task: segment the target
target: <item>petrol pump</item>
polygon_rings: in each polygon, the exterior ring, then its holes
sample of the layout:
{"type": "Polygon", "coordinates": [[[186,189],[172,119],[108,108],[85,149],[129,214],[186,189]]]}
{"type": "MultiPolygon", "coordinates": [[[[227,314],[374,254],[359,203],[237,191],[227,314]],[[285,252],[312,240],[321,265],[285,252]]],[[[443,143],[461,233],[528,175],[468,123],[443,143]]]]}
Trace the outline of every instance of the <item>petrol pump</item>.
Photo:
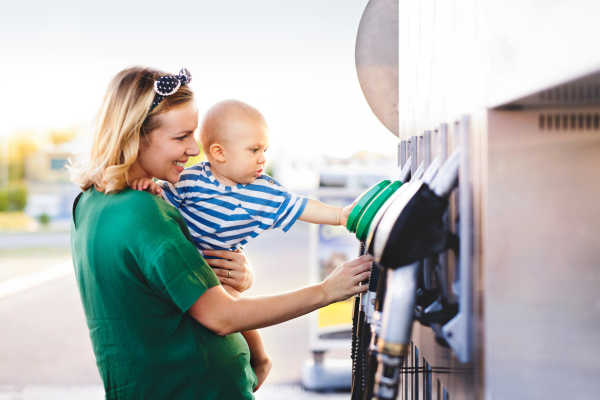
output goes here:
{"type": "MultiPolygon", "coordinates": [[[[415,174],[410,174],[411,155],[399,170],[403,183],[381,203],[374,202],[381,187],[390,187],[390,183],[385,181],[373,186],[359,197],[353,213],[356,219],[368,218],[369,224],[368,234],[365,239],[357,230],[356,235],[361,241],[361,247],[373,255],[375,260],[369,284],[369,291],[356,298],[354,311],[353,348],[354,376],[351,397],[359,399],[370,399],[374,396],[379,399],[395,399],[397,394],[401,370],[409,347],[413,321],[417,319],[429,325],[449,322],[457,313],[457,306],[449,302],[443,291],[424,283],[425,276],[434,272],[440,288],[448,285],[440,271],[439,254],[450,249],[458,250],[458,237],[448,229],[444,219],[447,214],[450,193],[457,187],[460,156],[460,150],[456,150],[440,167],[440,155],[424,169],[426,160],[420,162],[415,174]],[[416,305],[421,311],[418,315],[415,311],[416,305]]],[[[351,232],[357,223],[349,218],[347,227],[351,232]]],[[[414,157],[418,157],[418,149],[414,149],[414,157]]],[[[418,146],[416,139],[413,145],[418,146]]]]}
{"type": "Polygon", "coordinates": [[[597,31],[600,9],[596,3],[584,1],[545,3],[528,0],[511,4],[500,1],[457,2],[409,0],[397,3],[398,37],[363,34],[376,13],[386,14],[385,0],[370,0],[357,36],[357,72],[366,98],[375,115],[398,137],[398,175],[367,190],[359,199],[352,223],[346,227],[362,242],[361,252],[369,252],[375,259],[368,290],[354,301],[352,400],[397,399],[595,398],[600,390],[600,359],[592,355],[600,353],[600,308],[592,306],[599,303],[600,215],[600,151],[600,36],[597,31]],[[372,52],[396,49],[398,81],[381,74],[378,83],[399,89],[396,99],[367,78],[369,66],[391,57],[374,56],[366,63],[365,37],[373,39],[372,52]],[[398,111],[398,125],[389,122],[390,108],[380,107],[386,101],[398,111]]]}

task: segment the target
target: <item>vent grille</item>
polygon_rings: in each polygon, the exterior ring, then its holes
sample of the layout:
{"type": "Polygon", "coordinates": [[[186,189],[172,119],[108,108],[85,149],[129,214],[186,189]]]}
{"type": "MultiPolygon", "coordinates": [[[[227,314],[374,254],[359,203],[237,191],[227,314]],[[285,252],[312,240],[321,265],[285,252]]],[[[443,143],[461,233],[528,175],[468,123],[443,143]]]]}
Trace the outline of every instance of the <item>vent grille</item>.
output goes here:
{"type": "Polygon", "coordinates": [[[543,91],[539,93],[539,101],[545,103],[580,103],[600,102],[600,83],[586,84],[581,84],[573,83],[571,84],[567,84],[543,91]]]}
{"type": "Polygon", "coordinates": [[[600,114],[582,113],[549,113],[545,114],[539,114],[539,130],[556,131],[571,131],[594,130],[600,130],[600,114]]]}

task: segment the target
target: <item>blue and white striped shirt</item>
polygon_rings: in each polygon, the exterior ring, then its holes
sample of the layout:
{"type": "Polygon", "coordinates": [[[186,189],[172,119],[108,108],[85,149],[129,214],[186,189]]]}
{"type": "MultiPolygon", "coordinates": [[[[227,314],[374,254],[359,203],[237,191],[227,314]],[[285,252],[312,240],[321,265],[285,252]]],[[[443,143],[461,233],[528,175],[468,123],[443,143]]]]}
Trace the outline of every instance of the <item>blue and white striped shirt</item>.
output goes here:
{"type": "Polygon", "coordinates": [[[265,230],[278,228],[287,232],[302,213],[309,198],[292,194],[269,175],[262,175],[250,184],[239,184],[235,186],[225,186],[218,182],[211,172],[209,162],[201,162],[184,170],[178,183],[158,182],[162,189],[162,195],[165,200],[179,209],[185,219],[196,246],[199,250],[206,249],[231,250],[242,246],[265,230]]]}

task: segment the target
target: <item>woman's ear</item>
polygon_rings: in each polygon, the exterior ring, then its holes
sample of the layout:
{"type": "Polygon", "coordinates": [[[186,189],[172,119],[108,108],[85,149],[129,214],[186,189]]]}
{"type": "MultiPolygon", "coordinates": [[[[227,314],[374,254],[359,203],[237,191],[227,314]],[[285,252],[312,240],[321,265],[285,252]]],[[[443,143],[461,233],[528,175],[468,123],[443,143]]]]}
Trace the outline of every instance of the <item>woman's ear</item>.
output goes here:
{"type": "Polygon", "coordinates": [[[215,143],[211,145],[209,150],[210,154],[214,160],[222,163],[226,161],[225,150],[223,145],[216,143],[215,143]]]}

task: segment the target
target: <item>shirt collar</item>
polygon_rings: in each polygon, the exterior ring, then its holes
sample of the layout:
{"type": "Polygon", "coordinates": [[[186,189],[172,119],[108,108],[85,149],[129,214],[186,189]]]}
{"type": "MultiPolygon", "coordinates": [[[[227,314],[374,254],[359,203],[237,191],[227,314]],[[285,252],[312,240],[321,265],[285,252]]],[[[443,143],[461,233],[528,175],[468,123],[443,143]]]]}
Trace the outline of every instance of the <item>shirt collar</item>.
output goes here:
{"type": "Polygon", "coordinates": [[[246,186],[245,184],[241,184],[239,183],[234,186],[230,186],[224,185],[217,180],[212,173],[210,168],[210,164],[208,161],[205,163],[205,167],[204,170],[208,179],[210,180],[213,185],[222,191],[229,192],[238,192],[238,191],[246,186]]]}

